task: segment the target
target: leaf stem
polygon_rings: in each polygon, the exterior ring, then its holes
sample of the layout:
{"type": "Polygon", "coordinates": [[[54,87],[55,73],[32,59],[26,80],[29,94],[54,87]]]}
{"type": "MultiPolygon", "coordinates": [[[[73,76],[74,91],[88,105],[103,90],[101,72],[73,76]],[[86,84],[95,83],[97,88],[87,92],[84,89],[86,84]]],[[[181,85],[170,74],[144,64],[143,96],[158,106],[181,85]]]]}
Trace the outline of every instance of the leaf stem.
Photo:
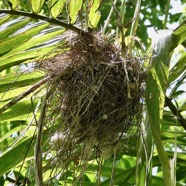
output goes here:
{"type": "Polygon", "coordinates": [[[159,160],[162,166],[162,170],[165,183],[165,186],[171,186],[171,181],[170,166],[169,159],[167,154],[163,146],[163,144],[160,137],[159,133],[156,129],[156,127],[153,127],[152,122],[151,124],[152,132],[153,136],[156,146],[158,153],[159,160]]]}
{"type": "Polygon", "coordinates": [[[170,6],[170,0],[167,0],[167,3],[165,13],[165,17],[164,22],[163,29],[167,29],[166,28],[168,17],[170,6]]]}
{"type": "Polygon", "coordinates": [[[130,34],[130,36],[134,36],[138,27],[138,24],[140,16],[141,2],[141,0],[137,0],[136,6],[135,10],[132,24],[130,34]]]}
{"type": "Polygon", "coordinates": [[[35,160],[35,175],[36,185],[39,186],[43,186],[43,182],[42,167],[42,137],[44,124],[46,112],[46,104],[48,96],[48,92],[47,92],[43,102],[41,111],[38,123],[37,130],[37,136],[34,150],[35,160]]]}
{"type": "MultiPolygon", "coordinates": [[[[111,16],[113,13],[114,9],[113,5],[110,10],[109,14],[106,20],[105,19],[105,23],[103,27],[103,32],[102,30],[103,36],[106,32],[106,30],[108,26],[111,16]]],[[[114,7],[116,5],[117,1],[118,0],[115,0],[113,3],[114,7]]]]}
{"type": "Polygon", "coordinates": [[[3,13],[11,15],[25,16],[28,17],[35,19],[38,19],[49,22],[50,23],[58,25],[66,28],[67,29],[71,30],[79,34],[84,34],[86,33],[82,30],[76,27],[71,24],[66,24],[68,23],[63,22],[60,20],[56,19],[41,15],[29,12],[22,11],[10,10],[0,9],[0,14],[4,14],[3,13]]]}
{"type": "Polygon", "coordinates": [[[171,101],[171,99],[169,99],[166,95],[165,101],[166,107],[167,105],[172,112],[174,116],[176,116],[177,119],[185,130],[186,130],[186,121],[177,109],[171,101]]]}

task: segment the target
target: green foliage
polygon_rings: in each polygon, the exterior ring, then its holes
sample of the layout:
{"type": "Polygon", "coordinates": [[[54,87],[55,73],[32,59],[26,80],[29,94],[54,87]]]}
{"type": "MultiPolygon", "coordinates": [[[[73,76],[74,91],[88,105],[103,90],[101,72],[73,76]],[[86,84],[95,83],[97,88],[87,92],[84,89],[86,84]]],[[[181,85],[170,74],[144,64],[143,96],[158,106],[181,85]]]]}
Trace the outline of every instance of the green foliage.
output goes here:
{"type": "MultiPolygon", "coordinates": [[[[65,44],[64,38],[60,36],[68,29],[80,30],[75,26],[80,22],[85,22],[85,27],[82,33],[89,28],[99,30],[104,23],[113,5],[108,1],[95,0],[87,1],[76,1],[52,0],[48,1],[40,0],[36,1],[32,0],[28,2],[23,0],[12,0],[8,1],[0,1],[0,9],[11,9],[8,14],[2,14],[3,10],[0,11],[0,114],[0,185],[5,185],[3,174],[6,178],[10,172],[14,170],[14,174],[18,171],[20,176],[30,179],[33,186],[35,184],[33,167],[34,157],[34,145],[37,141],[35,131],[37,127],[43,98],[46,92],[46,88],[43,82],[46,74],[37,69],[37,61],[53,56],[62,51],[65,44]],[[34,14],[30,13],[25,16],[16,15],[15,10],[20,10],[28,12],[32,11],[34,14]],[[50,15],[54,18],[49,22],[44,16],[42,22],[38,16],[43,14],[50,15]],[[25,96],[21,97],[18,103],[10,104],[12,100],[15,100],[29,90],[31,91],[25,96]],[[51,22],[58,19],[66,21],[63,22],[51,22]],[[42,82],[35,89],[34,87],[38,82],[42,82]],[[56,25],[61,23],[65,26],[56,25]]],[[[183,52],[177,60],[171,58],[175,48],[185,42],[186,22],[183,22],[179,27],[172,32],[168,30],[158,31],[162,36],[155,44],[153,53],[150,59],[147,59],[150,64],[147,75],[146,90],[146,105],[145,116],[142,125],[143,134],[138,137],[137,148],[132,151],[120,151],[115,158],[111,157],[103,161],[101,167],[101,179],[97,173],[100,168],[100,164],[94,160],[90,161],[87,170],[82,179],[78,184],[89,185],[111,185],[111,183],[117,185],[170,185],[176,182],[176,185],[182,185],[186,182],[185,175],[185,144],[186,144],[184,127],[186,106],[183,96],[186,92],[184,88],[186,74],[185,69],[186,54],[183,52]],[[173,112],[174,109],[183,117],[181,121],[178,117],[177,113],[173,112]],[[115,167],[113,175],[113,161],[115,161],[115,167]],[[167,97],[170,102],[164,104],[167,97]],[[174,65],[170,66],[171,61],[174,61],[174,65]]],[[[180,13],[174,15],[168,14],[168,6],[167,1],[163,1],[141,2],[141,9],[140,6],[140,1],[126,1],[124,16],[124,22],[122,26],[126,37],[131,33],[131,37],[137,35],[146,45],[146,51],[150,42],[147,37],[147,24],[143,23],[148,20],[148,26],[152,26],[161,29],[166,25],[166,21],[171,23],[178,20],[180,13]],[[169,19],[163,21],[159,19],[165,12],[169,19]],[[139,5],[135,14],[134,13],[136,5],[139,5]],[[133,17],[135,18],[130,24],[133,17]]],[[[64,176],[56,177],[50,180],[51,167],[46,166],[49,161],[47,156],[43,155],[43,168],[47,171],[43,181],[56,185],[64,184],[64,176]]],[[[121,12],[121,8],[122,1],[117,1],[113,12],[110,17],[109,26],[106,28],[108,33],[112,32],[116,34],[118,29],[117,20],[117,12],[121,12]]],[[[81,170],[81,166],[73,166],[73,162],[71,169],[67,172],[68,176],[67,185],[72,185],[73,181],[73,169],[81,170]]],[[[47,144],[48,135],[50,130],[55,130],[55,125],[54,128],[44,128],[43,135],[43,144],[47,144]]],[[[47,146],[43,146],[43,154],[47,150],[47,146]]]]}
{"type": "Polygon", "coordinates": [[[44,0],[40,0],[34,1],[35,0],[31,0],[29,1],[33,12],[36,13],[40,12],[44,3],[44,0]]]}
{"type": "Polygon", "coordinates": [[[21,143],[17,145],[6,153],[5,152],[3,156],[1,156],[1,162],[4,162],[1,164],[0,175],[1,177],[2,175],[15,167],[17,167],[25,158],[25,154],[27,158],[33,156],[33,147],[32,138],[30,137],[28,138],[26,138],[20,142],[21,143]]]}
{"type": "Polygon", "coordinates": [[[98,23],[101,16],[99,12],[97,11],[100,5],[100,0],[94,0],[91,5],[90,12],[88,16],[89,18],[89,23],[90,27],[96,27],[98,23]]]}
{"type": "Polygon", "coordinates": [[[165,185],[171,185],[171,176],[170,171],[169,173],[170,167],[168,157],[165,151],[164,150],[163,145],[161,141],[160,124],[160,122],[163,116],[163,111],[165,99],[165,92],[167,84],[169,66],[170,60],[169,56],[171,43],[171,33],[168,31],[163,31],[167,33],[159,33],[165,36],[163,38],[161,37],[155,45],[154,49],[155,49],[154,55],[156,55],[155,59],[154,59],[150,70],[148,74],[147,80],[146,97],[146,102],[149,115],[152,132],[157,149],[159,156],[160,154],[159,158],[161,163],[165,181],[165,185]]]}
{"type": "Polygon", "coordinates": [[[83,4],[82,0],[77,1],[75,0],[71,0],[70,3],[70,16],[72,25],[74,23],[75,23],[77,15],[81,8],[82,6],[82,2],[83,4]]]}
{"type": "Polygon", "coordinates": [[[64,0],[50,0],[49,2],[49,6],[51,10],[51,14],[53,18],[54,18],[58,17],[63,10],[64,6],[66,1],[64,0]]]}

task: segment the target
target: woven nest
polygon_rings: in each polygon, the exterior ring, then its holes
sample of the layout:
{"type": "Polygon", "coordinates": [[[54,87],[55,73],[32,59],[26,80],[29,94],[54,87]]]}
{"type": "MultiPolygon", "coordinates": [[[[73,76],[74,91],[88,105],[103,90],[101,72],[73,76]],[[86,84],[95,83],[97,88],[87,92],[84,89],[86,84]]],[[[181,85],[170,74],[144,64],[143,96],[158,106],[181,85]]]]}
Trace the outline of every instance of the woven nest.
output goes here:
{"type": "MultiPolygon", "coordinates": [[[[56,152],[56,157],[60,157],[60,161],[66,166],[71,161],[78,165],[80,160],[89,160],[92,158],[104,156],[105,151],[110,147],[114,148],[118,145],[119,141],[130,136],[140,132],[140,126],[142,107],[142,103],[141,99],[143,95],[142,85],[145,79],[144,72],[140,61],[133,57],[128,56],[125,62],[122,60],[120,49],[106,39],[97,34],[89,34],[81,36],[73,36],[67,42],[67,50],[53,58],[41,61],[41,68],[51,75],[50,85],[56,85],[49,99],[48,113],[48,121],[53,125],[55,129],[51,136],[50,141],[52,145],[52,149],[56,152]]],[[[59,163],[59,159],[56,161],[59,163]]]]}

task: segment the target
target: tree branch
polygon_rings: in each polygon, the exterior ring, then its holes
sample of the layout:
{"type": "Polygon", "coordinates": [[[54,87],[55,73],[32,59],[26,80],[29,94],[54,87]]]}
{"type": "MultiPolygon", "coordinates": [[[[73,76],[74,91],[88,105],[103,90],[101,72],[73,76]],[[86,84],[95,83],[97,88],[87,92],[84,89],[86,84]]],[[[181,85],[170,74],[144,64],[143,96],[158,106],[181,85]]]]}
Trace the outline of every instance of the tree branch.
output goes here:
{"type": "Polygon", "coordinates": [[[76,27],[71,24],[68,24],[57,19],[52,18],[45,16],[33,13],[22,11],[10,10],[0,9],[0,14],[4,14],[3,13],[12,15],[16,15],[29,17],[34,19],[38,19],[49,22],[50,23],[58,25],[66,28],[67,29],[71,30],[79,34],[84,34],[86,33],[82,30],[76,27]]]}
{"type": "Polygon", "coordinates": [[[177,110],[177,109],[171,101],[171,99],[169,99],[166,95],[165,101],[166,107],[167,105],[172,112],[174,116],[176,116],[177,119],[185,130],[186,130],[186,121],[180,113],[181,112],[177,110]]]}

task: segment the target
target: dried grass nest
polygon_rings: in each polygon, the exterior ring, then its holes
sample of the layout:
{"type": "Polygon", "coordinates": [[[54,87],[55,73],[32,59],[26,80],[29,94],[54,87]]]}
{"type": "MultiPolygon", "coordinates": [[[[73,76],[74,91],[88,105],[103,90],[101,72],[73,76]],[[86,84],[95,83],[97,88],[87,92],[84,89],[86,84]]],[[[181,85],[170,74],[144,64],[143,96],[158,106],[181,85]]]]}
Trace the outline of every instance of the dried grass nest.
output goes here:
{"type": "Polygon", "coordinates": [[[48,122],[54,125],[55,131],[51,135],[52,148],[56,150],[56,156],[60,156],[60,160],[64,162],[73,160],[78,163],[80,159],[89,160],[93,154],[97,157],[102,156],[109,146],[113,147],[116,143],[130,135],[134,135],[140,131],[140,126],[142,107],[141,99],[143,96],[143,84],[145,80],[145,74],[140,61],[136,58],[129,56],[126,59],[126,66],[124,66],[124,62],[121,56],[120,48],[115,45],[107,39],[96,33],[92,33],[81,36],[77,35],[73,36],[67,41],[66,50],[50,59],[46,59],[42,61],[40,67],[52,76],[49,85],[56,85],[48,101],[48,122]]]}

